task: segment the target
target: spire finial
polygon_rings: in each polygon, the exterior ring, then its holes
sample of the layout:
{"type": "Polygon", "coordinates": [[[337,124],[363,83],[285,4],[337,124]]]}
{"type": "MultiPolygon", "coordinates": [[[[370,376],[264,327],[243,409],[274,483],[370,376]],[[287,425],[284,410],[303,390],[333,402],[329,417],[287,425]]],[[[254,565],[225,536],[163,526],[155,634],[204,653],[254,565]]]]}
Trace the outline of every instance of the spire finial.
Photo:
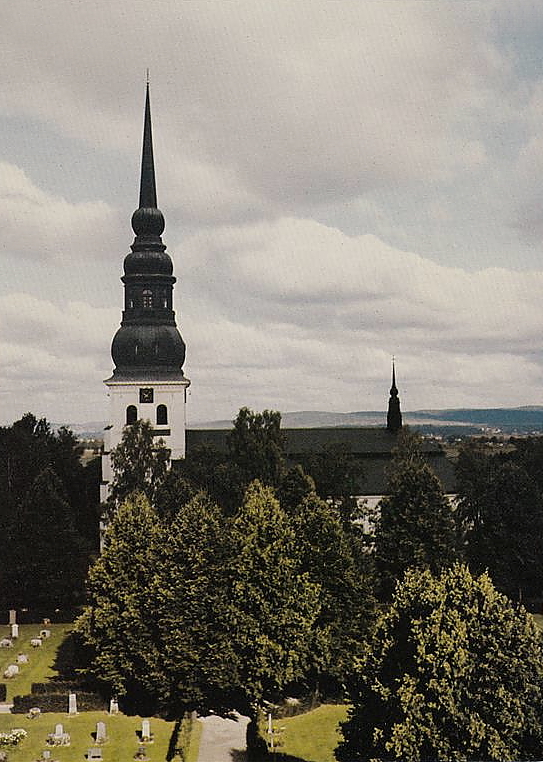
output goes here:
{"type": "Polygon", "coordinates": [[[162,213],[158,210],[157,201],[153,148],[150,103],[150,91],[148,73],[147,69],[147,77],[144,124],[140,185],[139,206],[132,218],[132,227],[137,236],[142,235],[149,235],[160,236],[164,229],[164,219],[162,213]]]}

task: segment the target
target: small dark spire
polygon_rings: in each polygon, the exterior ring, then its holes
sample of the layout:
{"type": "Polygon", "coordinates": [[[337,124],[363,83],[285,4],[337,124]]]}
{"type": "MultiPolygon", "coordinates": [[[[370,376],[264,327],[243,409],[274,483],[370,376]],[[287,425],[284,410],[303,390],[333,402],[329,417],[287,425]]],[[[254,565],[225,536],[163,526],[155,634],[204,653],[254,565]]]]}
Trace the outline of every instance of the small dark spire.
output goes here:
{"type": "Polygon", "coordinates": [[[140,187],[139,206],[132,218],[132,226],[136,236],[145,235],[160,236],[164,229],[164,218],[157,205],[156,185],[154,163],[150,103],[149,82],[147,82],[145,108],[140,187]]]}
{"type": "Polygon", "coordinates": [[[387,422],[387,429],[394,434],[402,428],[402,416],[400,406],[400,402],[396,385],[395,370],[395,363],[393,357],[392,366],[392,383],[390,391],[390,397],[388,405],[387,422]]]}

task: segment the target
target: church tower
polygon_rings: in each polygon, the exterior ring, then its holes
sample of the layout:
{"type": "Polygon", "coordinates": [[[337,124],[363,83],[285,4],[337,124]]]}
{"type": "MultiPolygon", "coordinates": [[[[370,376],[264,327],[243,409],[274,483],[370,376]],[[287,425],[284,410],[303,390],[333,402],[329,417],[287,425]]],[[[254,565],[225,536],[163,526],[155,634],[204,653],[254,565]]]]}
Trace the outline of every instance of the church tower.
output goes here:
{"type": "Polygon", "coordinates": [[[395,364],[393,359],[392,368],[392,383],[390,391],[390,397],[388,405],[387,422],[387,428],[390,433],[397,433],[402,427],[402,416],[400,406],[400,402],[396,385],[395,372],[395,364]]]}
{"type": "Polygon", "coordinates": [[[164,218],[157,205],[150,108],[149,87],[147,83],[144,123],[139,206],[133,215],[131,223],[135,236],[130,252],[124,259],[124,306],[121,325],[113,339],[111,353],[115,367],[112,376],[105,381],[110,399],[110,424],[106,432],[102,462],[101,500],[106,500],[112,475],[109,453],[121,440],[124,426],[140,419],[150,420],[157,436],[162,437],[170,450],[172,461],[185,457],[185,414],[186,392],[190,382],[183,374],[182,368],[185,357],[185,345],[177,328],[173,308],[173,286],[175,282],[172,261],[161,238],[165,225],[164,218]]]}

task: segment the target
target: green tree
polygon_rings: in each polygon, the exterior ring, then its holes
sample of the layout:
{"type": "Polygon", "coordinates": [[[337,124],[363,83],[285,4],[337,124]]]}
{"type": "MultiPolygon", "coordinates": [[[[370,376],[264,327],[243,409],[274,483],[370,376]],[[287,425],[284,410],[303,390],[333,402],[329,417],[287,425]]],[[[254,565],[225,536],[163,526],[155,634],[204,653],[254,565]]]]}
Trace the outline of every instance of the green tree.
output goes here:
{"type": "Polygon", "coordinates": [[[350,681],[349,687],[352,704],[347,722],[342,726],[344,740],[335,752],[339,762],[374,761],[433,762],[437,760],[538,760],[543,753],[541,717],[543,709],[543,656],[541,636],[531,616],[522,607],[514,608],[506,597],[496,591],[487,575],[474,579],[465,566],[456,565],[435,578],[427,571],[410,570],[395,593],[390,609],[382,616],[350,681]]]}
{"type": "Polygon", "coordinates": [[[319,589],[319,613],[314,626],[316,634],[313,656],[312,675],[316,688],[338,692],[370,626],[374,622],[375,602],[372,591],[373,581],[368,555],[364,554],[363,560],[356,557],[356,547],[350,533],[346,532],[336,510],[313,493],[307,496],[298,506],[293,516],[293,521],[300,561],[300,568],[319,589]]]}
{"type": "Polygon", "coordinates": [[[75,527],[71,510],[62,483],[51,467],[46,467],[34,480],[23,502],[17,505],[8,526],[7,539],[4,544],[2,586],[0,596],[5,605],[12,607],[25,607],[39,611],[50,612],[58,608],[70,610],[82,602],[85,576],[87,571],[89,549],[84,539],[75,527]]]}
{"type": "Polygon", "coordinates": [[[238,656],[232,642],[230,604],[228,597],[228,571],[232,553],[228,525],[220,509],[203,493],[199,493],[190,502],[178,508],[174,519],[164,526],[155,561],[155,574],[149,590],[149,607],[153,610],[155,643],[160,653],[161,670],[155,676],[155,691],[163,707],[171,714],[178,717],[188,710],[221,709],[239,693],[238,656]]]}
{"type": "Polygon", "coordinates": [[[303,676],[311,663],[314,635],[314,626],[319,613],[319,585],[310,581],[300,568],[300,558],[293,527],[288,515],[282,510],[271,489],[255,481],[248,489],[242,507],[232,523],[232,558],[229,594],[233,609],[230,630],[233,646],[239,658],[240,684],[246,693],[248,709],[253,708],[265,698],[274,698],[289,683],[303,676]]]}
{"type": "Polygon", "coordinates": [[[495,584],[500,591],[517,600],[540,598],[543,593],[543,560],[541,554],[543,543],[543,500],[536,478],[524,468],[524,453],[514,453],[504,456],[496,455],[480,445],[472,445],[462,449],[457,468],[459,502],[458,515],[462,525],[466,548],[466,556],[473,571],[477,573],[488,570],[495,584]]]}
{"type": "Polygon", "coordinates": [[[119,506],[107,528],[103,552],[91,569],[88,576],[88,604],[76,624],[76,628],[93,652],[91,674],[108,686],[113,694],[121,696],[138,694],[146,700],[153,693],[157,674],[161,674],[160,659],[152,629],[154,620],[148,593],[153,577],[157,543],[160,537],[158,516],[143,493],[132,493],[130,497],[119,506]]]}
{"type": "Polygon", "coordinates": [[[139,420],[132,424],[125,427],[121,441],[111,452],[111,458],[113,473],[110,494],[110,503],[113,507],[119,504],[133,492],[140,492],[146,495],[149,501],[153,503],[156,490],[166,474],[170,452],[166,447],[162,439],[154,440],[152,423],[145,420],[139,420]]]}
{"type": "Polygon", "coordinates": [[[384,599],[389,599],[397,581],[409,567],[428,569],[434,573],[458,560],[458,540],[452,508],[444,494],[440,481],[420,454],[412,435],[408,435],[392,463],[386,497],[380,501],[375,533],[375,560],[381,595],[384,599]]]}
{"type": "Polygon", "coordinates": [[[284,443],[280,428],[281,424],[281,414],[276,411],[265,410],[261,413],[256,413],[243,406],[234,421],[233,429],[228,436],[228,451],[231,459],[240,469],[246,484],[257,478],[264,484],[275,487],[279,484],[285,465],[284,443]]]}

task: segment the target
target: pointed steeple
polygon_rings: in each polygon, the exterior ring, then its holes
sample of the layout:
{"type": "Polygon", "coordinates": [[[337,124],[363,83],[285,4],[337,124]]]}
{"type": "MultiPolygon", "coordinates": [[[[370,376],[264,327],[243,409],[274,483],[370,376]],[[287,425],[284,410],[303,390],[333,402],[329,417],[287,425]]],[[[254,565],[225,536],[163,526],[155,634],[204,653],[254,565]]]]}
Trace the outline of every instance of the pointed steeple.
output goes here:
{"type": "Polygon", "coordinates": [[[144,236],[160,237],[164,229],[164,218],[157,206],[157,199],[153,149],[150,101],[149,82],[147,82],[146,91],[141,170],[140,184],[139,207],[132,216],[132,227],[137,237],[144,236]]]}
{"type": "Polygon", "coordinates": [[[390,392],[390,397],[388,405],[387,422],[387,428],[391,433],[395,433],[402,428],[402,416],[400,406],[400,402],[396,385],[395,370],[395,363],[393,357],[392,366],[392,382],[390,392]]]}
{"type": "Polygon", "coordinates": [[[149,84],[147,81],[146,93],[142,156],[139,204],[139,208],[157,208],[157,202],[155,172],[154,166],[150,101],[149,84]]]}

